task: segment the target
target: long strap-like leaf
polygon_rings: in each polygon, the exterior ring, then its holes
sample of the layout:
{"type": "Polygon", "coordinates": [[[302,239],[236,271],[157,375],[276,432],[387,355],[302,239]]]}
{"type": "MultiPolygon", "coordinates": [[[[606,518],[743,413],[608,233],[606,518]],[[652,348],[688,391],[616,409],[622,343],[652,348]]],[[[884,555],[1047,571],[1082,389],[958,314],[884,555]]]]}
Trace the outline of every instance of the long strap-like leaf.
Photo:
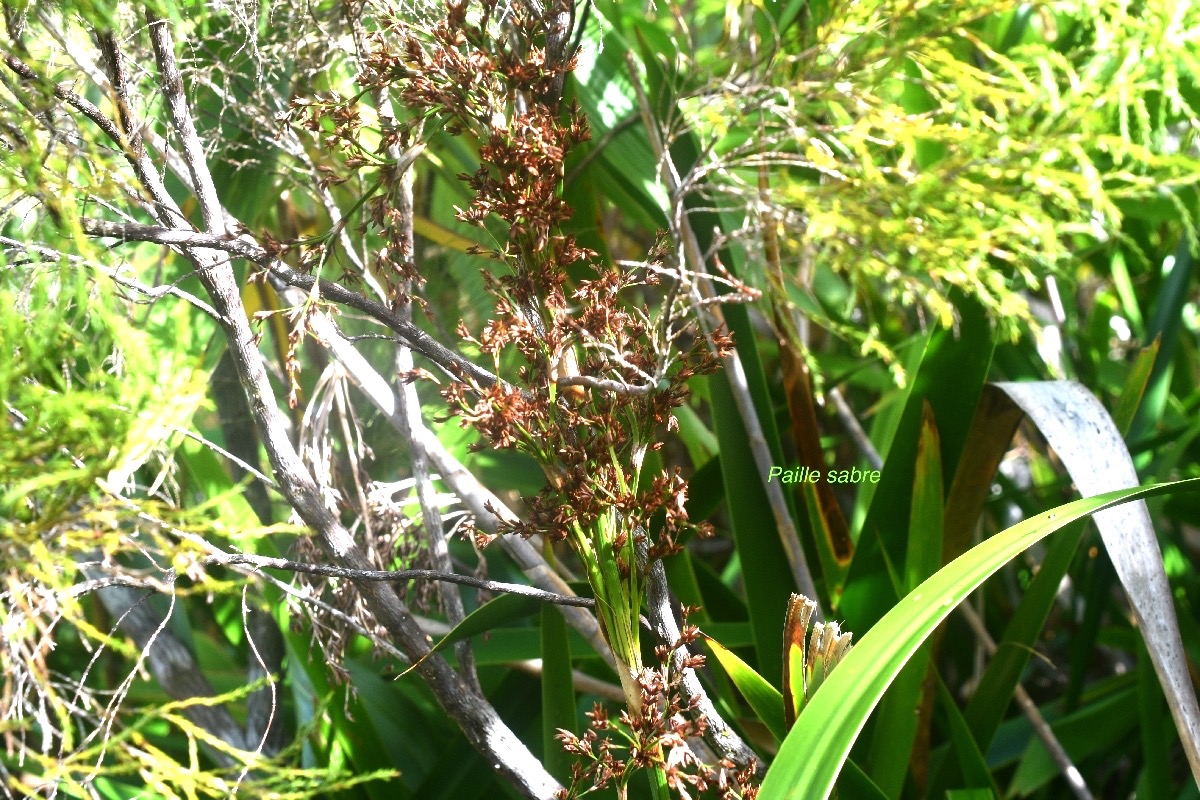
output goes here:
{"type": "MultiPolygon", "coordinates": [[[[1114,567],[1130,601],[1180,735],[1194,776],[1200,781],[1200,711],[1188,672],[1170,589],[1162,562],[1162,556],[1145,501],[1138,500],[1096,513],[1093,517],[1114,567]]],[[[1109,415],[1092,393],[1072,380],[997,384],[1034,422],[1067,469],[1079,492],[1085,497],[1138,486],[1140,482],[1125,443],[1109,415]]]]}

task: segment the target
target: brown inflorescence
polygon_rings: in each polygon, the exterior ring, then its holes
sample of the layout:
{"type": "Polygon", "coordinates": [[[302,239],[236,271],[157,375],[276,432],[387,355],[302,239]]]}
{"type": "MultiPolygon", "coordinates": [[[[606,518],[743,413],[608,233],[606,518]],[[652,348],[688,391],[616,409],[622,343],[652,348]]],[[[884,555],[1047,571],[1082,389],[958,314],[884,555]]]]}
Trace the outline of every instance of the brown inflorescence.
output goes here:
{"type": "Polygon", "coordinates": [[[664,352],[660,327],[668,321],[622,300],[630,288],[659,282],[659,271],[626,269],[604,264],[560,228],[572,212],[560,194],[564,163],[571,150],[589,139],[588,127],[575,104],[564,109],[544,103],[554,76],[573,70],[574,62],[550,63],[539,41],[554,4],[540,14],[531,3],[509,4],[509,36],[488,35],[496,3],[484,2],[475,21],[469,21],[465,4],[451,3],[446,19],[425,33],[400,25],[401,55],[379,55],[363,76],[372,85],[394,85],[415,115],[436,117],[448,130],[472,133],[479,141],[480,168],[460,177],[474,192],[472,203],[457,216],[475,224],[496,217],[508,228],[502,245],[487,254],[509,267],[511,273],[488,281],[499,297],[494,315],[477,338],[467,337],[500,366],[503,351],[513,347],[525,363],[513,385],[445,387],[442,392],[464,422],[479,430],[493,447],[522,449],[536,457],[550,475],[550,487],[530,503],[529,522],[512,526],[512,532],[564,539],[571,520],[585,526],[612,507],[623,512],[633,531],[660,510],[668,513],[653,555],[667,554],[687,519],[682,507],[687,485],[676,473],[653,478],[646,490],[621,484],[620,477],[638,474],[645,451],[658,446],[656,429],[671,424],[672,411],[686,399],[685,382],[692,376],[714,371],[733,343],[718,332],[715,353],[697,336],[685,352],[664,352]],[[566,292],[567,267],[585,261],[595,273],[566,292]]]}
{"type": "MultiPolygon", "coordinates": [[[[584,557],[605,561],[588,572],[598,598],[615,580],[628,586],[626,616],[601,619],[620,665],[628,706],[615,724],[599,706],[590,715],[592,728],[582,736],[561,732],[565,747],[580,756],[572,791],[589,781],[596,787],[620,780],[634,767],[662,770],[670,787],[681,797],[715,786],[723,797],[753,796],[747,780],[725,763],[712,768],[698,762],[687,741],[704,733],[707,722],[672,674],[670,648],[660,648],[658,668],[642,669],[637,637],[638,590],[652,561],[677,551],[683,532],[709,529],[690,522],[685,508],[687,485],[678,468],[642,475],[646,454],[662,446],[662,434],[676,425],[672,412],[684,403],[690,378],[716,371],[734,343],[720,328],[698,336],[697,274],[685,272],[662,236],[640,265],[606,264],[563,228],[573,211],[562,195],[564,167],[573,150],[589,140],[590,131],[576,104],[560,104],[562,78],[575,68],[574,56],[549,40],[565,0],[507,2],[500,23],[496,0],[484,0],[469,11],[466,2],[448,2],[445,19],[425,30],[397,18],[374,38],[374,48],[358,79],[365,91],[384,92],[403,101],[410,117],[385,135],[393,148],[413,147],[419,130],[434,125],[477,142],[480,167],[459,177],[474,194],[466,209],[456,209],[459,220],[487,227],[496,244],[492,250],[476,249],[504,268],[483,273],[496,302],[492,319],[475,335],[459,325],[459,335],[493,361],[498,381],[484,385],[464,375],[441,389],[453,412],[493,447],[523,450],[539,461],[549,484],[527,503],[525,520],[511,523],[501,532],[573,542],[584,557]],[[606,738],[597,735],[616,726],[626,733],[628,758],[618,759],[606,738]],[[654,310],[643,299],[657,292],[663,299],[654,310]]],[[[345,144],[357,118],[349,104],[333,103],[331,144],[345,144]]],[[[383,188],[368,206],[371,222],[383,230],[390,224],[388,171],[383,169],[383,188]]],[[[411,254],[389,240],[387,269],[406,275],[411,254]]],[[[305,116],[314,132],[325,132],[316,109],[305,116]]],[[[731,279],[723,279],[736,295],[750,292],[731,279]]]]}

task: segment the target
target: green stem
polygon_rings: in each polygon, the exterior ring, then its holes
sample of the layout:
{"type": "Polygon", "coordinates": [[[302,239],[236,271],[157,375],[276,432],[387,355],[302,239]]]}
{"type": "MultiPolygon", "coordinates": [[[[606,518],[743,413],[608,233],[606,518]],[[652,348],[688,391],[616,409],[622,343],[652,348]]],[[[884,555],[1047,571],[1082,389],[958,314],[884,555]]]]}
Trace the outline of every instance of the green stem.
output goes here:
{"type": "MultiPolygon", "coordinates": [[[[613,548],[615,513],[596,521],[588,532],[576,524],[572,526],[573,537],[597,602],[597,611],[606,638],[618,663],[618,675],[631,713],[641,714],[641,691],[635,679],[642,667],[637,622],[640,600],[634,583],[632,592],[619,573],[613,548]]],[[[636,571],[636,565],[632,565],[631,574],[636,571]]]]}
{"type": "Polygon", "coordinates": [[[653,800],[670,800],[669,788],[667,783],[665,771],[661,766],[656,766],[648,771],[648,778],[650,782],[651,794],[653,800]]]}

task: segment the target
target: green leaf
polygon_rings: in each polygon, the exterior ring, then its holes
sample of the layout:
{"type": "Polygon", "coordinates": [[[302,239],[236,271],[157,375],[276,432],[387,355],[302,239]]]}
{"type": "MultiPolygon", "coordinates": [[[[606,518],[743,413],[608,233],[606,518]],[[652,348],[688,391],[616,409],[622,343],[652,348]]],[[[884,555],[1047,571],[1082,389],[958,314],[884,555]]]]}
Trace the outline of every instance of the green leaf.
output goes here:
{"type": "Polygon", "coordinates": [[[471,613],[435,644],[422,658],[407,669],[401,674],[408,674],[422,661],[455,642],[486,632],[514,620],[530,616],[538,611],[543,602],[532,598],[515,594],[503,594],[481,606],[471,613]]]}
{"type": "Polygon", "coordinates": [[[938,696],[941,708],[945,710],[949,724],[951,746],[957,755],[957,762],[962,768],[966,784],[970,787],[986,789],[989,797],[1001,797],[995,785],[991,772],[981,750],[981,743],[974,737],[950,690],[939,676],[937,680],[938,696]]]}
{"type": "Polygon", "coordinates": [[[849,759],[839,779],[838,789],[842,797],[851,798],[858,800],[889,800],[889,796],[882,791],[856,763],[853,759],[849,759]]]}
{"type": "Polygon", "coordinates": [[[561,742],[555,738],[560,727],[574,734],[577,730],[577,722],[568,634],[565,620],[560,610],[550,604],[543,604],[541,610],[541,632],[543,672],[541,686],[544,762],[548,771],[561,782],[570,779],[573,757],[564,750],[561,742]]]}
{"type": "MultiPolygon", "coordinates": [[[[911,763],[926,767],[928,752],[912,753],[919,727],[931,707],[923,693],[933,642],[922,645],[914,657],[906,664],[882,702],[873,732],[867,770],[876,784],[889,796],[897,796],[902,788],[911,763]]],[[[925,403],[918,443],[907,551],[900,594],[908,594],[941,567],[943,522],[943,485],[939,437],[931,408],[925,403]]]]}
{"type": "Polygon", "coordinates": [[[1082,522],[1068,527],[1051,542],[1034,578],[1024,593],[1020,605],[1012,616],[993,656],[980,679],[978,687],[963,713],[968,725],[972,740],[984,751],[990,746],[1006,710],[1010,707],[1014,691],[1041,635],[1042,629],[1059,593],[1061,584],[1086,529],[1082,522]]]}
{"type": "Polygon", "coordinates": [[[780,692],[734,653],[727,649],[714,639],[706,636],[705,640],[716,658],[758,717],[778,741],[783,741],[785,736],[783,698],[780,692]]]}
{"type": "Polygon", "coordinates": [[[885,565],[884,555],[903,572],[903,557],[907,547],[918,444],[926,401],[938,423],[943,477],[956,472],[986,379],[994,346],[993,335],[982,306],[971,299],[958,298],[961,320],[958,330],[937,329],[926,348],[904,404],[901,420],[887,450],[881,450],[885,464],[863,527],[838,612],[845,619],[848,631],[867,630],[899,596],[885,565]]]}
{"type": "Polygon", "coordinates": [[[987,540],[939,571],[889,612],[855,646],[812,699],[787,737],[761,787],[760,800],[828,797],[853,744],[887,687],[924,641],[961,601],[1012,558],[1034,543],[1077,520],[1107,508],[1138,498],[1200,487],[1200,478],[1148,487],[1140,487],[1077,500],[1024,521],[987,540]]]}
{"type": "MultiPolygon", "coordinates": [[[[1071,758],[1077,763],[1088,757],[1126,747],[1126,743],[1136,738],[1139,721],[1138,697],[1136,687],[1091,702],[1077,712],[1064,717],[1057,715],[1054,708],[1043,708],[1042,713],[1050,724],[1052,732],[1071,758]]],[[[1040,739],[1029,732],[1028,741],[1008,788],[1007,797],[1024,797],[1038,791],[1060,776],[1060,769],[1048,753],[1040,739]]]]}
{"type": "Polygon", "coordinates": [[[1196,268],[1186,237],[1182,237],[1173,258],[1173,266],[1164,278],[1157,298],[1153,315],[1148,325],[1147,335],[1155,337],[1160,342],[1158,353],[1142,400],[1129,431],[1131,442],[1151,432],[1160,419],[1167,404],[1173,370],[1173,361],[1184,324],[1183,308],[1188,298],[1196,268]]]}
{"type": "Polygon", "coordinates": [[[726,377],[718,374],[709,379],[716,433],[720,442],[722,475],[735,541],[743,575],[754,577],[744,581],[749,617],[754,634],[758,668],[770,678],[781,681],[783,655],[780,626],[794,582],[760,473],[748,445],[748,437],[726,377]]]}
{"type": "Polygon", "coordinates": [[[1146,648],[1142,645],[1138,650],[1137,682],[1139,723],[1143,762],[1142,775],[1136,796],[1142,800],[1165,800],[1173,796],[1170,790],[1171,760],[1171,743],[1167,735],[1171,728],[1171,720],[1163,700],[1163,693],[1155,678],[1152,660],[1146,648]]]}
{"type": "Polygon", "coordinates": [[[1113,408],[1112,417],[1117,430],[1123,434],[1128,432],[1143,398],[1159,349],[1161,333],[1148,345],[1140,350],[1135,358],[1120,394],[1113,408]]]}

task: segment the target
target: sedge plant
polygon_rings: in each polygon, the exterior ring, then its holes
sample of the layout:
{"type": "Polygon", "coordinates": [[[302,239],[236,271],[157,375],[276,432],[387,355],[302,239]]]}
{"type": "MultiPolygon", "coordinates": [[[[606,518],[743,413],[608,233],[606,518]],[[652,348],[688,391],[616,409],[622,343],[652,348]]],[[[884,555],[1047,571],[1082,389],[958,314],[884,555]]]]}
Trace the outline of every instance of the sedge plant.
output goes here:
{"type": "MultiPolygon", "coordinates": [[[[565,226],[573,211],[562,195],[565,167],[574,150],[589,139],[589,128],[577,105],[562,103],[563,78],[575,67],[569,44],[571,4],[484,1],[478,4],[449,2],[444,20],[425,28],[397,16],[376,35],[359,80],[363,96],[388,97],[408,112],[386,136],[393,146],[413,152],[424,131],[440,129],[478,147],[479,169],[460,176],[474,196],[456,217],[484,228],[494,245],[473,251],[495,263],[483,273],[496,305],[491,319],[476,333],[459,324],[459,336],[493,361],[495,379],[463,374],[441,390],[454,413],[495,448],[520,450],[536,459],[548,479],[544,490],[528,500],[525,520],[508,524],[500,533],[567,543],[584,570],[595,598],[600,628],[613,653],[627,708],[621,717],[629,737],[629,758],[617,768],[608,760],[595,783],[613,783],[622,793],[632,770],[647,767],[656,798],[697,781],[681,777],[681,766],[698,762],[670,754],[685,746],[680,730],[690,724],[676,712],[689,705],[673,695],[665,656],[656,670],[646,668],[639,622],[650,564],[678,550],[681,533],[708,531],[688,521],[685,482],[677,470],[650,473],[646,456],[663,445],[660,436],[676,424],[671,412],[685,401],[688,379],[715,371],[732,348],[732,337],[713,325],[699,335],[700,282],[721,283],[723,303],[750,300],[755,293],[727,276],[700,275],[685,268],[668,238],[662,238],[642,262],[606,264],[595,251],[581,246],[565,226]]],[[[313,131],[332,121],[344,141],[357,141],[358,100],[307,103],[303,110],[313,131]]],[[[391,248],[387,265],[420,280],[407,255],[391,248]]],[[[394,188],[380,184],[374,198],[392,197],[394,188]]],[[[568,750],[583,740],[564,731],[568,750]]],[[[382,184],[401,178],[382,169],[382,184]]]]}

